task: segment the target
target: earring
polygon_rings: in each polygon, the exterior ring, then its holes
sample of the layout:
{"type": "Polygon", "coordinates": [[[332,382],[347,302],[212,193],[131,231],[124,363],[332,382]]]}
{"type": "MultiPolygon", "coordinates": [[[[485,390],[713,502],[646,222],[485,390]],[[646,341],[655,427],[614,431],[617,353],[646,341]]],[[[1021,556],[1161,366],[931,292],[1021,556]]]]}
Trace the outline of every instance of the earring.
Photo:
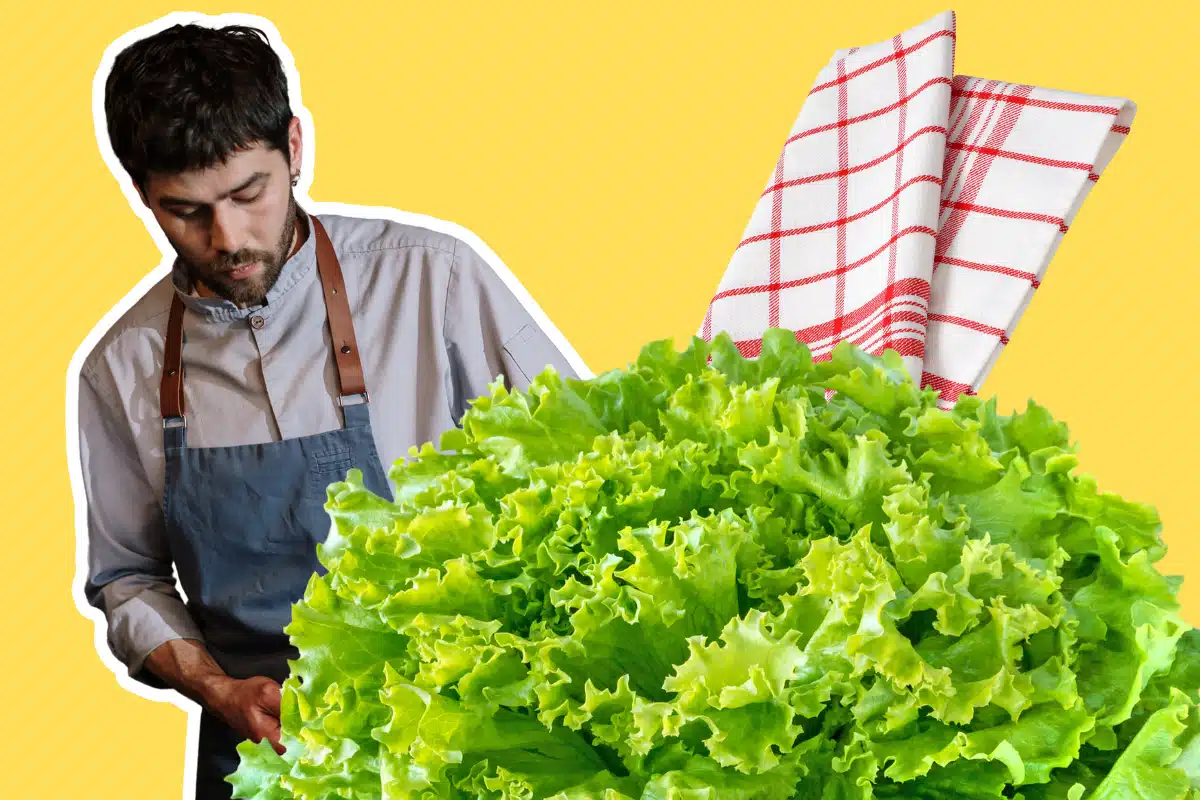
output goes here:
{"type": "Polygon", "coordinates": [[[294,187],[298,185],[299,178],[299,174],[293,174],[291,180],[291,185],[294,187]]]}

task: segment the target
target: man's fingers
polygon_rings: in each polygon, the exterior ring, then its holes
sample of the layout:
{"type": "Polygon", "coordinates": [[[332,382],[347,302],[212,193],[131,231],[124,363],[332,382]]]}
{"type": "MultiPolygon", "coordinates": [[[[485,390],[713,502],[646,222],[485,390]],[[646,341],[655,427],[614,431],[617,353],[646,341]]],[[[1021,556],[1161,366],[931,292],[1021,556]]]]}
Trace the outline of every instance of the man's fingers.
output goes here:
{"type": "Polygon", "coordinates": [[[252,725],[254,732],[254,742],[261,742],[264,738],[268,741],[279,755],[283,755],[287,750],[281,744],[281,727],[278,719],[266,713],[259,711],[253,713],[252,725]]]}
{"type": "Polygon", "coordinates": [[[281,688],[279,684],[272,680],[262,686],[260,696],[263,710],[266,711],[276,717],[280,715],[281,697],[281,688]]]}
{"type": "Polygon", "coordinates": [[[288,752],[288,748],[280,744],[280,733],[281,735],[280,724],[277,720],[271,720],[266,727],[266,739],[271,743],[271,747],[274,747],[276,752],[282,756],[282,754],[288,752]]]}

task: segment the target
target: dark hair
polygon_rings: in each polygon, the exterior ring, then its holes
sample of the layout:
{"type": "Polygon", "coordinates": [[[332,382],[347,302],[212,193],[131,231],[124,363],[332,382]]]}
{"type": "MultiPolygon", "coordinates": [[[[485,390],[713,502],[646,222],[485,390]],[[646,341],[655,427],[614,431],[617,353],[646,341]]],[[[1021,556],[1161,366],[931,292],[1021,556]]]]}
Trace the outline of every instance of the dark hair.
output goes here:
{"type": "Polygon", "coordinates": [[[115,156],[143,192],[149,172],[175,173],[215,166],[237,151],[262,143],[281,152],[289,162],[288,127],[293,115],[288,101],[287,82],[281,62],[261,29],[242,26],[217,28],[177,24],[131,45],[117,55],[106,82],[104,103],[109,136],[115,156]]]}

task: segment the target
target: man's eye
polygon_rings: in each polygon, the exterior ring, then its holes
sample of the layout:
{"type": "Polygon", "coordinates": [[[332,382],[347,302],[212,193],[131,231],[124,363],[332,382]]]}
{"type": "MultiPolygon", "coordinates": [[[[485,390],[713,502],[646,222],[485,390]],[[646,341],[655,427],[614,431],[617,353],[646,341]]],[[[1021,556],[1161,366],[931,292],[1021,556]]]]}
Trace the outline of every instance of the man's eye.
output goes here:
{"type": "Polygon", "coordinates": [[[187,211],[176,210],[174,213],[177,218],[188,220],[199,218],[203,213],[202,209],[197,208],[187,211]]]}
{"type": "Polygon", "coordinates": [[[260,191],[252,196],[248,197],[236,197],[234,198],[237,202],[242,203],[251,203],[256,201],[261,198],[264,193],[260,191]]]}

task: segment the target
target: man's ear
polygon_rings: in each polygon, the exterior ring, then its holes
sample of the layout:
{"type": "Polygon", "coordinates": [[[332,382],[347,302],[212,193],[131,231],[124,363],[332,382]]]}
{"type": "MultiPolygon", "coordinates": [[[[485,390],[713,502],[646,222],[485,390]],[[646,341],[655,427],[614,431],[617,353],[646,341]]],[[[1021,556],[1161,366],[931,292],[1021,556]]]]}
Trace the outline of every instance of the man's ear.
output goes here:
{"type": "Polygon", "coordinates": [[[298,116],[293,116],[289,124],[288,140],[289,148],[289,164],[291,167],[293,175],[300,175],[303,166],[302,159],[303,154],[302,137],[302,129],[300,120],[298,116]]]}

